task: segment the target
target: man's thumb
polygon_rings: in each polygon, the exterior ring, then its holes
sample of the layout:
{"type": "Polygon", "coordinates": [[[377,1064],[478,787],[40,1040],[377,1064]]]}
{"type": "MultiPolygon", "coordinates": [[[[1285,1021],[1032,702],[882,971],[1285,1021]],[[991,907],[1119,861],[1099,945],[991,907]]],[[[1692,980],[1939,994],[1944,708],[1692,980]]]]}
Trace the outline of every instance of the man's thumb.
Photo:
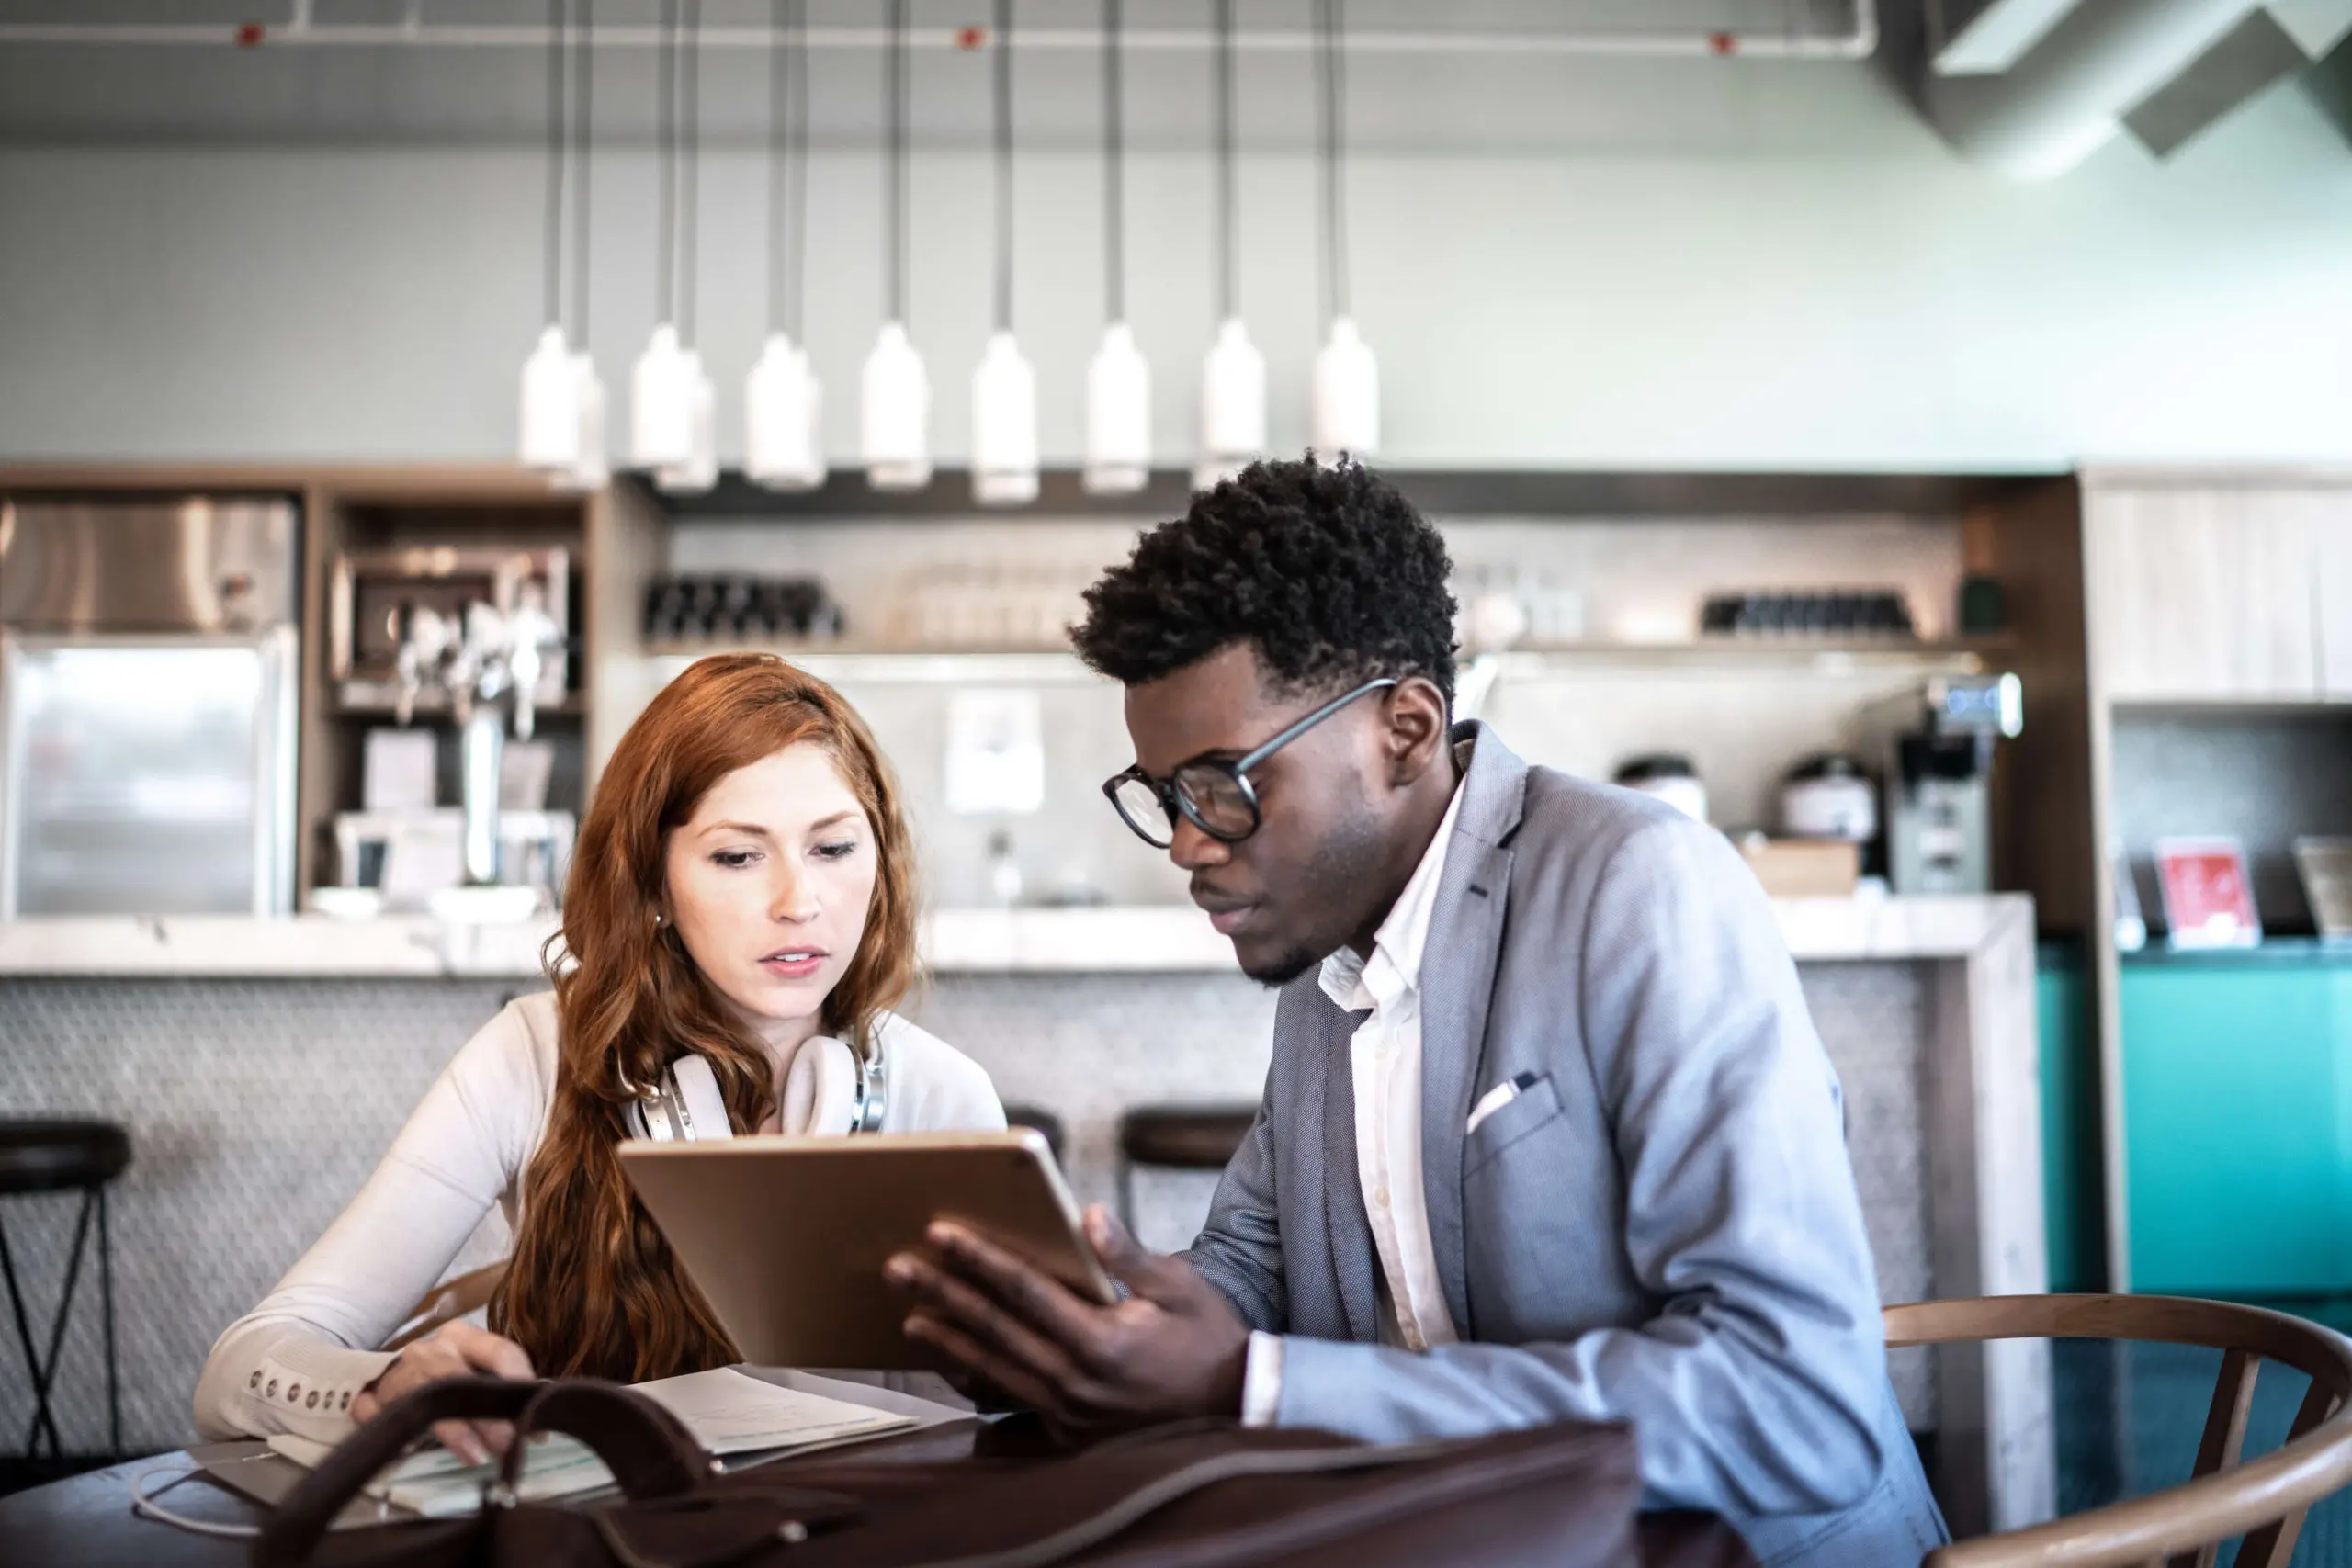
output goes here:
{"type": "Polygon", "coordinates": [[[1085,1217],[1087,1236],[1101,1263],[1112,1276],[1138,1293],[1150,1294],[1146,1286],[1154,1274],[1158,1258],[1143,1247],[1104,1205],[1091,1204],[1085,1217]]]}

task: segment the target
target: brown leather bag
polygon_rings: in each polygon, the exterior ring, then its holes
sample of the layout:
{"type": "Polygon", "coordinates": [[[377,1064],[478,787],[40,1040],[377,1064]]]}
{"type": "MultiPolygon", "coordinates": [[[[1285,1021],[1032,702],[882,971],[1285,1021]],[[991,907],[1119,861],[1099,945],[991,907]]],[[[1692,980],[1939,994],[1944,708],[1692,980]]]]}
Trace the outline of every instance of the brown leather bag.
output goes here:
{"type": "Polygon", "coordinates": [[[396,1402],[340,1447],[281,1505],[254,1546],[254,1568],[542,1568],[575,1564],[628,1568],[1597,1568],[1644,1562],[1635,1515],[1642,1488],[1630,1429],[1575,1423],[1468,1439],[1377,1447],[1316,1431],[1244,1429],[1230,1422],[1190,1423],[1148,1430],[1065,1455],[899,1462],[852,1450],[724,1474],[666,1410],[616,1385],[582,1381],[528,1385],[481,1379],[432,1384],[396,1402]],[[511,1419],[519,1437],[478,1517],[332,1533],[325,1526],[375,1473],[441,1419],[511,1419]],[[591,1447],[615,1474],[622,1498],[565,1507],[512,1501],[525,1435],[563,1431],[591,1447]]]}

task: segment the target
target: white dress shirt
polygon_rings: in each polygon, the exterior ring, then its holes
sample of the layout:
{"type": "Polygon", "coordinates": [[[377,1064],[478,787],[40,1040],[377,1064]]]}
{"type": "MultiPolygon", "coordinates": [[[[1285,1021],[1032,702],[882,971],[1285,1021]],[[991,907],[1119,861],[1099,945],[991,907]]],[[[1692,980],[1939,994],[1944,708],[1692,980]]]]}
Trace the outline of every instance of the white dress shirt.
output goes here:
{"type": "MultiPolygon", "coordinates": [[[[1324,961],[1318,980],[1323,992],[1344,1011],[1370,1010],[1350,1041],[1359,1184],[1381,1269],[1376,1289],[1380,1339],[1417,1352],[1458,1339],[1436,1266],[1422,1169],[1422,1039],[1419,978],[1436,898],[1462,795],[1460,785],[1415,872],[1377,930],[1369,959],[1344,946],[1324,961]]],[[[1245,1374],[1242,1416],[1247,1426],[1272,1426],[1280,1404],[1282,1338],[1261,1331],[1252,1333],[1245,1374]]]]}

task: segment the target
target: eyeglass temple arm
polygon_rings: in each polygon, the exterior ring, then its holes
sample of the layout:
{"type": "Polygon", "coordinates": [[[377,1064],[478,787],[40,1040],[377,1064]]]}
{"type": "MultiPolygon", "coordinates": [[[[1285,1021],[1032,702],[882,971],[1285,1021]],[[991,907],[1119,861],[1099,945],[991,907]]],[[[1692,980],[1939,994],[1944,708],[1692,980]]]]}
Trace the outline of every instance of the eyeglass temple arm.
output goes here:
{"type": "Polygon", "coordinates": [[[1347,705],[1374,691],[1400,684],[1398,679],[1383,677],[1368,682],[1329,702],[1298,720],[1232,764],[1232,773],[1243,775],[1281,749],[1347,705]]]}

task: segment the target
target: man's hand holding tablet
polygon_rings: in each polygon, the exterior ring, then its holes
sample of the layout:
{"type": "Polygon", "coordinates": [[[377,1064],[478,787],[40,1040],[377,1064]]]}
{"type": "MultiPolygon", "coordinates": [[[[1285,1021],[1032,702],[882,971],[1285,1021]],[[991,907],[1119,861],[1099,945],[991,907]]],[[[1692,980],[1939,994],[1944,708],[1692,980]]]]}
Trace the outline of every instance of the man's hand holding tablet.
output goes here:
{"type": "Polygon", "coordinates": [[[925,1233],[933,1258],[904,1250],[888,1260],[886,1278],[915,1300],[904,1332],[1019,1403],[1035,1407],[1065,1437],[1089,1437],[1168,1418],[1239,1415],[1250,1333],[1227,1299],[1182,1259],[1147,1251],[1099,1204],[1085,1213],[1084,1235],[1105,1270],[1128,1290],[1127,1299],[1107,1306],[1091,1303],[969,1225],[948,1220],[935,1221],[925,1233]]]}

